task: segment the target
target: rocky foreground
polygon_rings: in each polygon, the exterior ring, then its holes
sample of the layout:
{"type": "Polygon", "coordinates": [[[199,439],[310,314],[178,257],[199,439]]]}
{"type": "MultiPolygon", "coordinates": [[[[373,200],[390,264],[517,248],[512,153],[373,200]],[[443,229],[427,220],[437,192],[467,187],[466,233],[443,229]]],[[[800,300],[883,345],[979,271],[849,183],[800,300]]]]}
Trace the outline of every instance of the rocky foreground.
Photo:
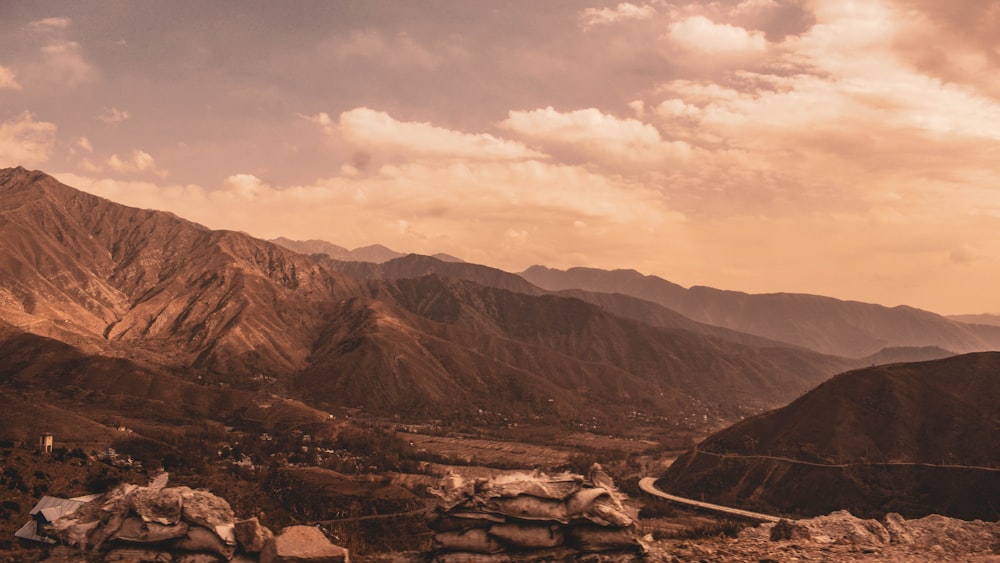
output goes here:
{"type": "MultiPolygon", "coordinates": [[[[810,519],[780,521],[742,529],[737,535],[682,540],[656,538],[654,534],[642,535],[644,527],[635,517],[631,504],[597,465],[587,478],[576,475],[517,474],[498,479],[469,482],[453,477],[442,481],[439,506],[430,514],[429,525],[435,531],[433,551],[374,555],[351,554],[355,562],[406,563],[435,561],[446,562],[508,563],[589,561],[593,563],[680,562],[894,561],[902,563],[932,561],[1000,562],[1000,522],[968,521],[936,515],[908,520],[892,512],[879,520],[857,518],[845,510],[810,519]]],[[[39,528],[61,545],[47,553],[49,561],[179,561],[205,563],[212,561],[326,563],[349,560],[347,551],[330,543],[318,527],[292,526],[274,534],[253,518],[239,520],[225,500],[206,491],[166,486],[166,474],[147,486],[122,485],[39,528]]]]}
{"type": "Polygon", "coordinates": [[[649,541],[646,555],[647,561],[680,562],[744,562],[829,561],[888,561],[905,563],[933,561],[1000,562],[1000,522],[966,521],[935,515],[909,521],[892,512],[880,520],[857,518],[844,510],[810,519],[764,524],[742,530],[737,537],[690,540],[649,541]]]}

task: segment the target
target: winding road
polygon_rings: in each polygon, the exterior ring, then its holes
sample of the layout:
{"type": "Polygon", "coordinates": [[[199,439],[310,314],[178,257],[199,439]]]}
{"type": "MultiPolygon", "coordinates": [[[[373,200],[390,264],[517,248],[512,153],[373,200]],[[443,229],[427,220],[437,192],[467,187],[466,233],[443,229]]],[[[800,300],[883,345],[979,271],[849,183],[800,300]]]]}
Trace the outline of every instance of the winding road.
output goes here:
{"type": "Polygon", "coordinates": [[[656,478],[652,477],[645,477],[639,481],[639,485],[640,489],[648,494],[662,498],[676,503],[731,516],[762,522],[777,522],[781,519],[780,517],[733,508],[694,500],[669,494],[660,490],[655,486],[656,478]]]}

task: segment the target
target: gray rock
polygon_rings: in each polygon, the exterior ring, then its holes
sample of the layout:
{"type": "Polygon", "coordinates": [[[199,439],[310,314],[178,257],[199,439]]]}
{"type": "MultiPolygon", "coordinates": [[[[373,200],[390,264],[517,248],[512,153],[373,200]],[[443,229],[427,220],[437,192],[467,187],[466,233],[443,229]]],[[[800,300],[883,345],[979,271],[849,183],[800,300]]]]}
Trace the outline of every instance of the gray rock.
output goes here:
{"type": "Polygon", "coordinates": [[[239,544],[246,553],[258,553],[263,549],[267,541],[274,537],[273,532],[268,528],[260,523],[257,517],[252,518],[235,522],[235,534],[239,544]]]}
{"type": "Polygon", "coordinates": [[[885,515],[883,524],[889,534],[890,542],[894,544],[912,544],[914,540],[912,535],[907,528],[906,520],[899,513],[890,513],[885,515]]]}
{"type": "Polygon", "coordinates": [[[780,519],[772,528],[770,534],[770,541],[800,540],[807,540],[811,539],[811,534],[809,528],[801,524],[784,519],[780,519]]]}

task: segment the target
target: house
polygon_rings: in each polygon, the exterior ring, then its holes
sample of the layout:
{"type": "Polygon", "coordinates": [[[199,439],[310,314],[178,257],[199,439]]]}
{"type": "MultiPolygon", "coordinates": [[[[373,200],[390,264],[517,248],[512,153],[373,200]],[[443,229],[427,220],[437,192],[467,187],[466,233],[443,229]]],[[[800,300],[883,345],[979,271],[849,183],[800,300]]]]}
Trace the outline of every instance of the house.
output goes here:
{"type": "Polygon", "coordinates": [[[45,453],[51,453],[53,449],[54,438],[52,433],[46,432],[42,432],[39,437],[39,450],[45,453]]]}
{"type": "Polygon", "coordinates": [[[29,513],[32,518],[13,535],[18,538],[26,540],[54,544],[56,541],[42,534],[42,527],[52,523],[62,517],[73,513],[83,505],[101,495],[88,495],[69,499],[50,496],[43,496],[29,513]]]}

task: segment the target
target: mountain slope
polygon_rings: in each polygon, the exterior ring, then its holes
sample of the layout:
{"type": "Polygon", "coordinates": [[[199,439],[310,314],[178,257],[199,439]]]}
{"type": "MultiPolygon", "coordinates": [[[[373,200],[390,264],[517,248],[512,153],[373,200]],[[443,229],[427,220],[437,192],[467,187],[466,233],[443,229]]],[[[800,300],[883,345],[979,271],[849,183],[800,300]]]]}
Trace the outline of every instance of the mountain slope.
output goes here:
{"type": "Polygon", "coordinates": [[[324,270],[302,256],[238,232],[212,231],[167,213],[124,207],[62,185],[42,173],[11,169],[0,172],[0,238],[6,251],[0,269],[0,316],[31,332],[60,339],[89,351],[123,355],[140,360],[187,365],[225,374],[270,373],[301,369],[310,351],[310,335],[319,332],[315,312],[360,288],[353,280],[324,270]]]}
{"type": "Polygon", "coordinates": [[[371,245],[350,250],[328,242],[320,240],[297,241],[282,237],[269,241],[300,254],[321,254],[326,255],[336,260],[364,262],[381,263],[398,258],[405,255],[381,245],[371,245]]]}
{"type": "Polygon", "coordinates": [[[520,274],[528,281],[542,288],[554,291],[573,289],[610,293],[622,293],[657,303],[697,321],[804,347],[823,353],[855,358],[871,355],[886,347],[911,347],[936,346],[959,353],[1000,349],[1000,327],[963,324],[929,312],[904,306],[889,307],[804,294],[753,294],[702,287],[685,288],[655,276],[645,276],[633,270],[608,271],[586,268],[574,268],[564,271],[534,266],[520,274]]]}
{"type": "MultiPolygon", "coordinates": [[[[487,266],[467,263],[453,263],[433,257],[411,254],[381,264],[333,260],[325,256],[312,256],[325,267],[356,278],[372,280],[384,279],[393,280],[435,275],[475,282],[480,285],[536,296],[553,293],[535,286],[520,276],[487,266]]],[[[655,303],[627,295],[616,293],[602,293],[579,290],[558,291],[558,295],[577,299],[596,305],[611,314],[655,327],[684,330],[711,337],[757,347],[788,347],[784,343],[724,328],[697,322],[655,303]]]]}
{"type": "Polygon", "coordinates": [[[888,365],[849,372],[834,377],[786,407],[750,418],[710,437],[675,462],[660,480],[661,487],[679,494],[773,511],[815,515],[845,508],[856,514],[875,515],[893,510],[910,516],[938,513],[967,518],[997,519],[1000,514],[1000,453],[995,438],[1000,432],[996,406],[1000,398],[1000,352],[970,354],[926,362],[888,365]]]}
{"type": "Polygon", "coordinates": [[[788,348],[752,348],[683,331],[656,328],[614,316],[586,302],[547,295],[533,296],[437,276],[371,281],[369,289],[374,300],[356,300],[328,325],[331,331],[317,342],[310,367],[298,379],[296,385],[375,409],[485,411],[500,410],[520,415],[537,412],[565,420],[584,420],[607,410],[640,410],[675,420],[699,416],[735,418],[782,400],[789,400],[847,365],[844,360],[788,348]]]}
{"type": "MultiPolygon", "coordinates": [[[[749,345],[679,328],[656,327],[625,319],[578,299],[542,294],[518,277],[465,264],[434,261],[435,267],[491,277],[512,285],[507,290],[435,275],[402,279],[357,279],[334,271],[324,263],[241,233],[213,231],[166,213],[126,207],[74,190],[41,173],[9,168],[0,172],[0,240],[8,250],[0,264],[0,318],[28,332],[73,344],[85,353],[126,358],[148,370],[176,374],[201,383],[263,390],[320,405],[362,406],[376,413],[428,416],[444,411],[475,418],[481,410],[498,416],[620,419],[640,405],[652,416],[704,421],[710,416],[739,416],[786,401],[847,366],[842,360],[766,342],[749,345]]],[[[425,270],[424,259],[407,257],[387,266],[411,277],[425,270]]],[[[692,324],[678,315],[662,313],[663,320],[692,324]]]]}

